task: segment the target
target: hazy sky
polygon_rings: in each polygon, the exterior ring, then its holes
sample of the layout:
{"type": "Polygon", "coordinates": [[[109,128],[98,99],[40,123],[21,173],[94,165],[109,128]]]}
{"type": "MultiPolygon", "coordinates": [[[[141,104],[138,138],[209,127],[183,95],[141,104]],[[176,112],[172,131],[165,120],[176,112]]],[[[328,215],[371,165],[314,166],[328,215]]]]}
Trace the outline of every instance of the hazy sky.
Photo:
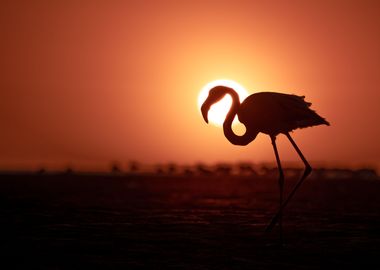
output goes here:
{"type": "MultiPolygon", "coordinates": [[[[78,166],[101,163],[107,164],[114,159],[123,162],[134,160],[151,163],[177,162],[181,163],[227,161],[275,161],[268,135],[261,135],[248,147],[233,146],[224,138],[222,129],[205,124],[197,108],[197,95],[204,84],[216,79],[231,79],[246,87],[250,93],[261,91],[274,91],[304,95],[314,109],[331,123],[331,127],[322,126],[294,131],[294,138],[310,161],[380,165],[380,105],[380,1],[129,1],[0,1],[0,57],[0,168],[10,168],[58,164],[78,166]]],[[[279,150],[285,160],[298,160],[291,145],[280,135],[279,150]]]]}

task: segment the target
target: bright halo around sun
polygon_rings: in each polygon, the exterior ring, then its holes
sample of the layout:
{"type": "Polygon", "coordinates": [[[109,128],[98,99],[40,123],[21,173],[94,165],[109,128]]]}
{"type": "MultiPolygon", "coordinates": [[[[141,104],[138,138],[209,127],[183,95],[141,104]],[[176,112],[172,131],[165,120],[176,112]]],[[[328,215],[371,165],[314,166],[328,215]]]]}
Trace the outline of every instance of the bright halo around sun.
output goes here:
{"type": "MultiPolygon", "coordinates": [[[[248,95],[247,90],[243,86],[231,80],[220,79],[222,80],[217,80],[207,83],[201,90],[198,96],[198,106],[199,111],[203,103],[207,98],[210,89],[216,86],[225,86],[234,89],[238,93],[241,103],[248,95]]],[[[227,94],[223,99],[211,106],[210,111],[209,109],[208,116],[209,122],[217,126],[222,126],[228,112],[232,104],[232,98],[227,94]]],[[[233,124],[237,124],[237,117],[234,118],[233,124]]]]}

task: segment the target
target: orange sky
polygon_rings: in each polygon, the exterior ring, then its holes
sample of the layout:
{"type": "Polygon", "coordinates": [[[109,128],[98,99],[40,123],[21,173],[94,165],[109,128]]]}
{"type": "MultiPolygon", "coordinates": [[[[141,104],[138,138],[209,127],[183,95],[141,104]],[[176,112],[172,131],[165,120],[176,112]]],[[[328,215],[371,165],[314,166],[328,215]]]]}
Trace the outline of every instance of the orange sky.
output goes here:
{"type": "MultiPolygon", "coordinates": [[[[178,162],[182,163],[226,161],[275,161],[268,135],[261,135],[248,147],[233,146],[226,140],[221,129],[205,124],[197,108],[197,95],[204,84],[216,79],[231,79],[246,87],[250,93],[261,91],[274,91],[304,95],[317,111],[331,123],[331,127],[322,126],[295,131],[294,137],[309,160],[330,163],[345,163],[380,165],[379,121],[380,113],[380,4],[375,1],[156,1],[50,1],[1,1],[0,14],[1,54],[0,131],[0,168],[16,168],[54,164],[81,166],[85,164],[107,163],[113,160],[125,161],[134,160],[150,163],[178,162]]],[[[298,160],[289,143],[283,138],[279,138],[279,150],[284,160],[298,160]]]]}

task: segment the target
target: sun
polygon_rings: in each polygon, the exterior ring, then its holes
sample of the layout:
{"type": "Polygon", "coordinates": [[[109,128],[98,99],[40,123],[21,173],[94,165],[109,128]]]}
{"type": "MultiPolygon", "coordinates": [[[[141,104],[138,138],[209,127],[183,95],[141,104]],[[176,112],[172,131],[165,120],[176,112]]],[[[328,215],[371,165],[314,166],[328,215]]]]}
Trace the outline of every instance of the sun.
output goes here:
{"type": "MultiPolygon", "coordinates": [[[[224,86],[229,87],[235,90],[238,94],[241,102],[248,96],[248,92],[244,87],[232,80],[220,79],[221,80],[216,80],[208,83],[202,88],[198,96],[198,106],[199,110],[206,99],[208,95],[210,89],[216,86],[224,86]]],[[[211,106],[210,111],[209,109],[208,116],[209,122],[217,126],[222,126],[226,116],[232,104],[232,99],[228,94],[224,98],[217,103],[211,106]]],[[[236,117],[232,124],[236,124],[238,122],[236,117]]]]}

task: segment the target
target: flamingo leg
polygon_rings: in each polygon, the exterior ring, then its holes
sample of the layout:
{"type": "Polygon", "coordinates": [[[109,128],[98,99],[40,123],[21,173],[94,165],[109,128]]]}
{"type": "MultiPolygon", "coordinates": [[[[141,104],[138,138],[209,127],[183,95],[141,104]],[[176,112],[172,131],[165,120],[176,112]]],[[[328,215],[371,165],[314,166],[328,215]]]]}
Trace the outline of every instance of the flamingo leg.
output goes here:
{"type": "Polygon", "coordinates": [[[302,176],[281,206],[278,211],[274,216],[269,224],[266,229],[266,232],[270,232],[278,221],[281,219],[282,212],[290,200],[294,195],[297,190],[310,173],[311,173],[312,169],[300,150],[292,138],[289,133],[285,133],[285,134],[293,146],[303,162],[304,162],[305,168],[304,172],[302,176]]]}
{"type": "MultiPolygon", "coordinates": [[[[272,145],[273,147],[276,158],[278,168],[279,172],[279,189],[280,193],[279,208],[281,208],[283,201],[284,180],[284,175],[278,152],[276,142],[276,138],[275,136],[271,136],[272,145]]],[[[283,242],[283,238],[282,219],[282,211],[279,215],[279,225],[280,241],[281,245],[283,242]]]]}

